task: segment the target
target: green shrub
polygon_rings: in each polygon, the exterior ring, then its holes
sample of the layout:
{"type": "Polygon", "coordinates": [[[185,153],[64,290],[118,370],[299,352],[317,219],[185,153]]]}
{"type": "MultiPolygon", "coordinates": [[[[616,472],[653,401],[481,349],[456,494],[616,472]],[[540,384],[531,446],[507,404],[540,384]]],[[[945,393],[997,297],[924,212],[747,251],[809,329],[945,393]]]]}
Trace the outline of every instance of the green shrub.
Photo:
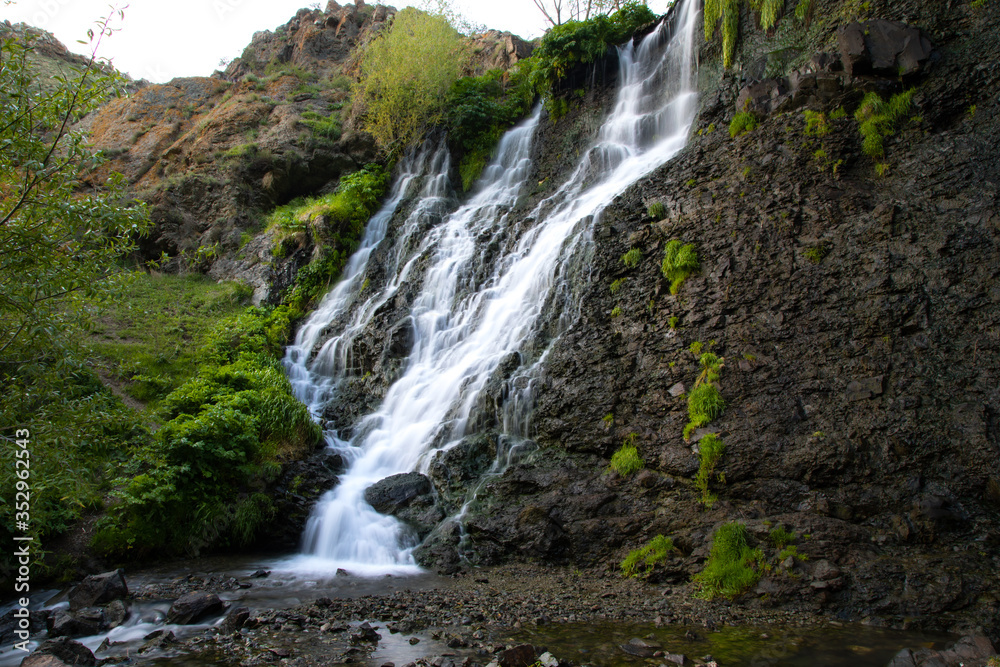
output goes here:
{"type": "Polygon", "coordinates": [[[732,522],[723,525],[716,531],[708,560],[704,569],[692,579],[699,591],[698,596],[709,600],[720,596],[732,599],[746,592],[756,585],[762,575],[758,567],[763,560],[763,555],[760,549],[751,548],[748,544],[748,535],[744,524],[732,522]]]}
{"type": "Polygon", "coordinates": [[[694,387],[688,396],[689,423],[685,426],[683,434],[685,439],[689,439],[694,430],[708,424],[721,415],[725,408],[725,402],[717,385],[721,370],[723,360],[712,353],[703,353],[699,360],[702,371],[697,379],[694,387]]]}
{"type": "Polygon", "coordinates": [[[621,261],[627,268],[634,268],[638,266],[641,260],[642,254],[638,248],[632,248],[621,256],[621,261]]]}
{"type": "Polygon", "coordinates": [[[675,330],[677,327],[680,321],[678,316],[670,316],[668,319],[668,325],[671,330],[675,330]]]}
{"type": "Polygon", "coordinates": [[[862,137],[862,149],[864,153],[876,161],[884,159],[884,139],[894,133],[897,125],[909,113],[915,89],[911,89],[905,92],[894,95],[886,102],[877,92],[870,92],[864,97],[855,114],[855,118],[859,124],[859,131],[862,137]]]}
{"type": "Polygon", "coordinates": [[[353,91],[354,104],[362,115],[364,129],[374,136],[380,148],[390,155],[397,155],[408,146],[420,140],[425,130],[444,119],[449,90],[460,76],[469,55],[461,36],[444,16],[431,14],[409,7],[397,12],[389,30],[381,33],[367,45],[361,59],[361,76],[353,91]]]}
{"type": "Polygon", "coordinates": [[[813,264],[820,264],[828,252],[826,248],[822,246],[815,246],[806,249],[804,252],[804,256],[813,264]]]}
{"type": "Polygon", "coordinates": [[[657,534],[647,545],[630,552],[626,558],[621,562],[620,567],[622,574],[627,577],[648,577],[658,563],[663,562],[675,548],[672,539],[657,534]]]}
{"type": "Polygon", "coordinates": [[[666,216],[666,206],[661,202],[653,202],[647,206],[647,216],[658,220],[663,220],[666,216]]]}
{"type": "Polygon", "coordinates": [[[729,127],[729,132],[732,139],[745,133],[752,131],[757,128],[758,124],[757,116],[753,112],[747,111],[743,111],[736,114],[731,121],[729,127]]]}
{"type": "Polygon", "coordinates": [[[612,294],[616,294],[621,288],[627,280],[626,278],[619,278],[612,282],[610,286],[610,290],[612,294]]]}
{"type": "Polygon", "coordinates": [[[768,537],[769,540],[776,549],[781,549],[788,545],[793,544],[797,541],[797,534],[791,531],[786,530],[784,527],[779,525],[770,531],[768,537]]]}
{"type": "MultiPolygon", "coordinates": [[[[699,468],[695,480],[696,487],[701,493],[701,502],[709,507],[717,500],[717,496],[710,491],[709,486],[716,467],[725,450],[725,444],[715,433],[705,435],[699,442],[699,468]]],[[[720,474],[718,479],[725,484],[725,476],[720,474]]]]}
{"type": "Polygon", "coordinates": [[[532,76],[532,81],[536,91],[545,98],[552,97],[558,82],[578,65],[592,63],[605,55],[610,46],[621,43],[642,27],[654,21],[656,17],[650,9],[639,2],[632,1],[624,4],[620,10],[608,16],[601,15],[585,21],[568,21],[552,28],[546,33],[533,55],[536,62],[532,76]]]}
{"type": "Polygon", "coordinates": [[[612,309],[611,314],[610,314],[612,318],[617,318],[622,316],[623,312],[620,306],[616,306],[612,309]]]}
{"type": "Polygon", "coordinates": [[[704,345],[701,341],[693,341],[689,346],[689,351],[696,357],[700,357],[703,349],[704,345]]]}
{"type": "Polygon", "coordinates": [[[314,134],[325,139],[335,141],[340,138],[342,130],[339,115],[324,116],[317,112],[313,111],[306,111],[302,113],[301,122],[311,129],[314,134]]]}
{"type": "Polygon", "coordinates": [[[670,288],[670,293],[676,295],[685,279],[700,269],[697,253],[693,244],[684,245],[681,241],[675,239],[666,243],[664,258],[661,265],[661,271],[663,276],[671,281],[670,288]]]}
{"type": "Polygon", "coordinates": [[[808,136],[823,137],[830,133],[830,129],[825,113],[808,110],[804,110],[803,113],[806,124],[805,133],[808,136]]]}
{"type": "Polygon", "coordinates": [[[173,391],[160,404],[164,422],[149,447],[139,452],[133,466],[137,474],[119,479],[113,495],[121,502],[117,510],[102,520],[93,545],[103,554],[119,557],[129,553],[195,553],[206,547],[248,543],[269,515],[269,504],[256,497],[280,470],[279,461],[299,457],[322,441],[322,432],[303,404],[295,399],[276,352],[287,339],[289,324],[284,310],[266,311],[253,308],[221,324],[202,351],[204,363],[196,376],[173,391]]]}
{"type": "Polygon", "coordinates": [[[644,467],[644,464],[638,453],[635,443],[637,437],[635,433],[630,433],[625,439],[622,446],[613,455],[611,459],[610,468],[623,477],[628,477],[644,467]]]}
{"type": "Polygon", "coordinates": [[[464,77],[456,81],[448,92],[447,111],[447,122],[449,130],[449,140],[458,145],[465,153],[459,165],[464,190],[468,191],[488,162],[495,147],[502,135],[528,113],[535,95],[531,80],[531,73],[535,62],[532,58],[518,62],[510,71],[492,70],[478,77],[464,77]]]}

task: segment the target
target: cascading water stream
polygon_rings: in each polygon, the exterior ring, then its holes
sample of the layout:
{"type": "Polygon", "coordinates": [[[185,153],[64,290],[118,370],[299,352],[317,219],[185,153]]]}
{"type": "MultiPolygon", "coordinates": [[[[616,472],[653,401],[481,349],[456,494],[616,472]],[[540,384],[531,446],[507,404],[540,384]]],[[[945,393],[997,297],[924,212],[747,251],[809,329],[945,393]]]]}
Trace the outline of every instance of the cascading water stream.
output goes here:
{"type": "MultiPolygon", "coordinates": [[[[579,305],[573,278],[585,273],[594,222],[617,194],[683,148],[695,113],[694,48],[699,3],[688,0],[675,15],[675,30],[663,24],[637,44],[629,43],[619,48],[620,76],[616,105],[568,181],[521,220],[508,220],[530,172],[531,143],[540,112],[504,136],[472,199],[429,230],[408,218],[397,241],[399,249],[385,285],[361,304],[356,296],[365,265],[406,189],[401,178],[384,210],[371,221],[359,254],[352,258],[343,280],[302,328],[286,360],[297,393],[317,416],[342,379],[350,375],[350,342],[413,274],[416,262],[425,263],[420,286],[409,312],[413,343],[398,379],[390,386],[379,409],[359,421],[349,444],[327,435],[332,445],[350,452],[350,465],[336,488],[324,495],[311,516],[304,538],[305,557],[295,567],[327,570],[339,566],[357,573],[397,572],[415,567],[411,554],[416,539],[394,518],[376,513],[363,499],[366,487],[400,471],[426,470],[435,451],[453,446],[466,432],[479,393],[499,365],[514,354],[521,354],[520,385],[513,408],[504,407],[504,425],[528,435],[532,386],[546,352],[531,352],[533,337],[543,328],[556,335],[576,321],[579,305]],[[335,332],[313,355],[317,342],[325,331],[335,332]],[[505,253],[485,252],[483,245],[512,249],[505,253]]],[[[443,200],[447,157],[426,157],[421,160],[445,169],[429,179],[427,207],[422,199],[415,210],[440,208],[443,200]]]]}

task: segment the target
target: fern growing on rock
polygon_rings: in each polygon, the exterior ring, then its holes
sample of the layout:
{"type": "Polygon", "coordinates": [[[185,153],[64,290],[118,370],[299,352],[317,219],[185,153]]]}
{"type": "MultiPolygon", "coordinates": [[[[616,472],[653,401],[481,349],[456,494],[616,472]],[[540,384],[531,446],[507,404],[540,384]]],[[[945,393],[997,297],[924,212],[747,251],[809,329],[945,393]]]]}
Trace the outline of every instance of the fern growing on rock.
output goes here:
{"type": "Polygon", "coordinates": [[[687,277],[699,270],[700,266],[697,254],[693,244],[684,244],[679,240],[675,239],[668,242],[665,248],[665,254],[661,266],[661,271],[664,277],[671,281],[670,288],[671,294],[676,294],[679,290],[681,285],[687,277]]]}

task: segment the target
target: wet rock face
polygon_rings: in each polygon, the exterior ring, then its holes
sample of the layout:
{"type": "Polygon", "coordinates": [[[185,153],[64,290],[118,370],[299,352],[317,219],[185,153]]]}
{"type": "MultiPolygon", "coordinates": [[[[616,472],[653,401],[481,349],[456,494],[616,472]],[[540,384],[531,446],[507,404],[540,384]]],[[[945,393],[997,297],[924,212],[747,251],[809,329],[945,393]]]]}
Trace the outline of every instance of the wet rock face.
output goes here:
{"type": "Polygon", "coordinates": [[[920,29],[898,22],[882,20],[874,20],[863,23],[853,22],[841,30],[838,36],[838,43],[844,68],[848,76],[877,75],[892,77],[913,75],[929,62],[934,52],[932,43],[920,29]]]}
{"type": "Polygon", "coordinates": [[[378,512],[394,516],[412,526],[417,533],[419,539],[423,539],[444,517],[444,512],[437,504],[429,478],[416,472],[393,475],[376,483],[365,490],[365,500],[378,512]]]}
{"type": "Polygon", "coordinates": [[[998,180],[994,177],[1000,126],[993,111],[981,116],[949,100],[975,88],[981,108],[1000,97],[1000,69],[980,59],[997,46],[997,16],[922,17],[943,57],[933,63],[924,36],[895,24],[870,34],[920,46],[913,114],[885,144],[890,173],[880,178],[862,148],[853,110],[868,84],[896,93],[903,49],[864,46],[872,64],[891,50],[894,64],[871,68],[860,85],[861,65],[839,66],[840,57],[820,54],[779,81],[766,82],[743,96],[763,116],[759,129],[733,140],[724,129],[740,105],[741,82],[726,79],[718,96],[707,96],[687,149],[616,200],[595,229],[595,251],[579,320],[550,351],[532,419],[543,454],[488,483],[466,524],[471,549],[485,562],[534,558],[582,564],[614,564],[657,534],[671,536],[703,558],[716,524],[730,519],[779,521],[811,539],[798,545],[814,568],[797,567],[805,583],[784,594],[772,580],[767,600],[793,596],[859,616],[912,613],[931,620],[962,613],[1000,629],[1000,610],[980,593],[992,589],[1000,546],[990,535],[1000,515],[1000,473],[993,464],[1000,456],[1000,323],[998,180]],[[697,341],[726,360],[719,383],[728,408],[711,426],[728,445],[719,466],[728,478],[713,509],[704,510],[689,482],[698,469],[697,453],[680,435],[688,419],[685,395],[699,375],[698,359],[687,348],[697,341]],[[667,241],[695,243],[702,267],[672,296],[659,268],[667,241]],[[621,479],[607,472],[608,458],[632,432],[650,477],[621,479]],[[808,109],[826,114],[830,132],[818,137],[808,133],[798,94],[808,109]],[[643,255],[637,269],[626,268],[620,257],[634,247],[643,255]],[[653,201],[664,204],[663,216],[648,217],[653,201]],[[838,122],[829,115],[842,104],[847,116],[838,122]],[[892,79],[872,79],[886,66],[892,79]],[[608,285],[621,278],[621,288],[613,295],[608,285]]]}

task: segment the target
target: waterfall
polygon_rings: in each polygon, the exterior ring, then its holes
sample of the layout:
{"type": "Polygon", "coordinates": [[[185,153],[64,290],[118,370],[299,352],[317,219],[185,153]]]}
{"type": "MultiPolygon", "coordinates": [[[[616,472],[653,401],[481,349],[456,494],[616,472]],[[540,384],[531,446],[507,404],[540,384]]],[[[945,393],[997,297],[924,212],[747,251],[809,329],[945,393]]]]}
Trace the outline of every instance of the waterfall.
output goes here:
{"type": "Polygon", "coordinates": [[[467,432],[479,392],[502,363],[517,357],[522,364],[511,379],[511,397],[502,408],[503,425],[518,435],[529,437],[533,389],[551,341],[576,321],[579,310],[578,287],[586,277],[594,223],[615,196],[683,148],[695,115],[694,56],[699,3],[688,0],[674,15],[674,27],[662,24],[639,42],[619,46],[619,88],[614,107],[566,183],[526,215],[510,216],[524,196],[531,169],[530,153],[541,110],[504,136],[469,201],[448,214],[447,155],[442,147],[427,148],[407,161],[383,210],[370,221],[360,250],[352,258],[341,281],[300,330],[285,359],[295,391],[317,417],[351,371],[351,345],[381,306],[390,302],[404,286],[415,291],[407,318],[412,342],[398,377],[389,387],[380,407],[357,422],[347,443],[328,431],[328,443],[343,452],[350,462],[337,487],[323,495],[308,522],[297,568],[327,570],[340,566],[355,573],[405,572],[416,568],[411,553],[416,541],[410,530],[394,518],[376,513],[364,500],[364,489],[391,474],[427,469],[435,452],[457,443],[467,432]],[[386,261],[385,282],[364,299],[360,284],[375,247],[390,242],[385,226],[417,182],[424,183],[418,203],[402,225],[386,261]],[[548,334],[536,343],[540,330],[548,334]]]}

